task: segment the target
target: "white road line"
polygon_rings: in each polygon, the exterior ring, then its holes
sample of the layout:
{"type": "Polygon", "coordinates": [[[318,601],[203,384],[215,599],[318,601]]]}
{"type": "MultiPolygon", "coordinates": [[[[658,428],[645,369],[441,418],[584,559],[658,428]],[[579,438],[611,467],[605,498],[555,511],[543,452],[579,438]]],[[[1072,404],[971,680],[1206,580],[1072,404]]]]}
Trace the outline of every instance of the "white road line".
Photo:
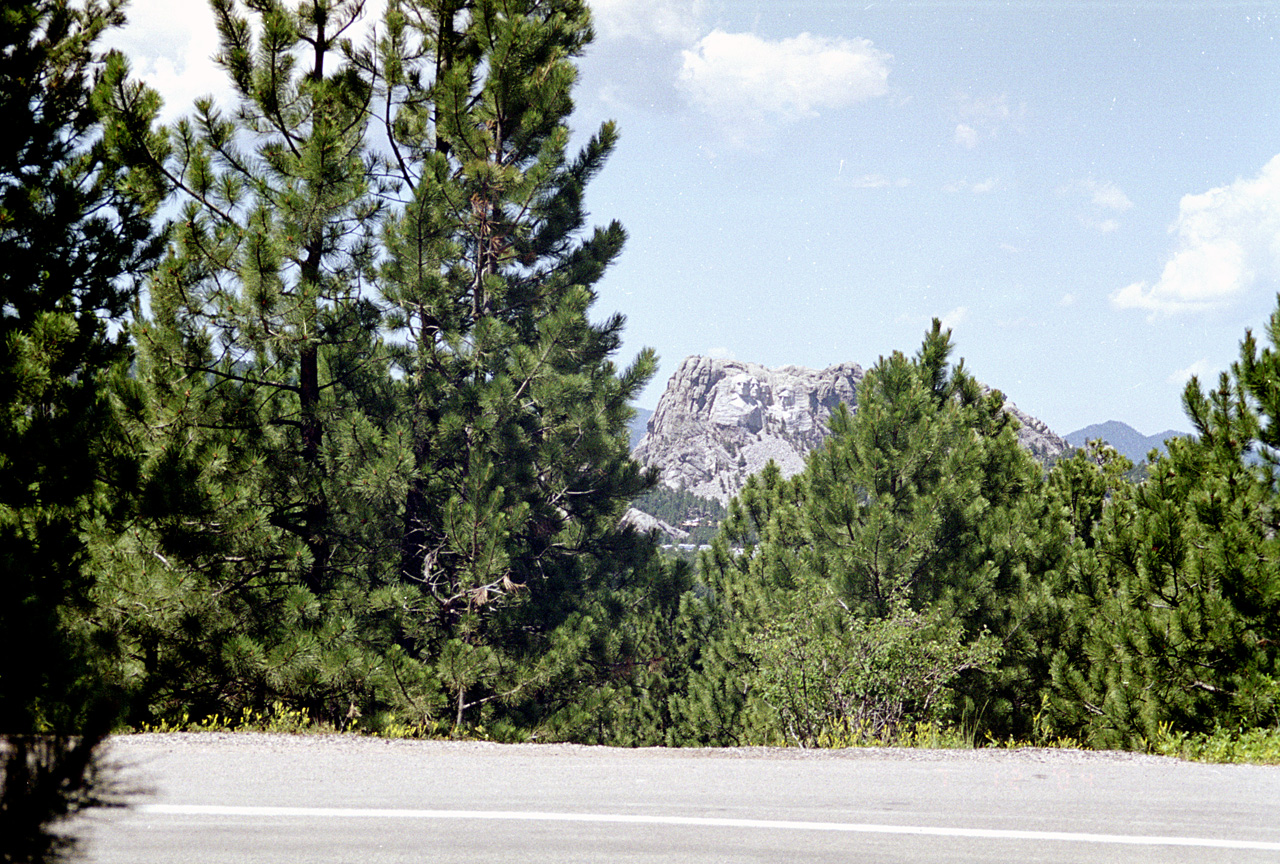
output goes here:
{"type": "Polygon", "coordinates": [[[135,807],[136,812],[159,815],[394,819],[523,821],[635,824],[836,832],[1005,840],[1020,840],[1125,845],[1196,847],[1280,852],[1280,842],[1164,836],[1125,835],[1066,832],[850,823],[645,815],[503,811],[433,810],[346,808],[148,804],[135,807]]]}

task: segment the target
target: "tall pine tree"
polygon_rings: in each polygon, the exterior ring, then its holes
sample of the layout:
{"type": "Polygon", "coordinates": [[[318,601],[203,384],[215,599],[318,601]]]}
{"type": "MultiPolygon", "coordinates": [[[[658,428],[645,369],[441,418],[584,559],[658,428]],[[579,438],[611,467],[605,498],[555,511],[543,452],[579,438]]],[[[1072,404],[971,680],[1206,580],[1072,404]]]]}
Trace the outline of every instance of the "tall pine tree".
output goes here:
{"type": "Polygon", "coordinates": [[[45,861],[65,847],[65,840],[48,830],[50,822],[90,803],[95,748],[116,718],[120,702],[101,679],[96,647],[74,623],[85,610],[92,585],[85,535],[92,523],[110,523],[115,493],[131,481],[131,455],[121,451],[109,397],[110,381],[127,359],[126,342],[111,330],[125,312],[139,276],[158,252],[146,214],[121,192],[119,171],[104,158],[92,97],[95,41],[107,27],[121,23],[120,3],[35,0],[7,4],[0,16],[0,104],[7,130],[0,145],[0,753],[5,765],[0,800],[0,861],[45,861]]]}
{"type": "Polygon", "coordinates": [[[1052,721],[1098,747],[1139,747],[1153,743],[1168,731],[1194,733],[1274,726],[1280,719],[1280,594],[1277,496],[1280,464],[1280,353],[1280,310],[1269,321],[1266,348],[1247,333],[1239,359],[1208,393],[1195,378],[1184,391],[1184,407],[1198,435],[1169,441],[1168,454],[1151,464],[1147,481],[1115,496],[1094,533],[1097,553],[1079,579],[1075,603],[1079,638],[1064,645],[1055,658],[1052,721]]]}
{"type": "Polygon", "coordinates": [[[605,714],[641,710],[630,674],[663,654],[653,641],[675,610],[657,600],[688,574],[662,567],[649,540],[617,527],[625,505],[651,482],[628,457],[628,403],[654,369],[651,351],[623,372],[613,366],[623,319],[590,320],[595,284],[623,245],[620,225],[585,232],[584,188],[614,146],[615,132],[607,123],[574,160],[567,157],[574,60],[591,36],[583,3],[392,2],[376,44],[359,51],[342,37],[361,3],[251,4],[252,21],[231,0],[218,0],[223,62],[240,96],[234,113],[201,100],[193,119],[155,131],[156,98],[116,73],[110,142],[136,166],[131,182],[183,201],[172,253],[152,279],[148,314],[140,317],[136,439],[149,456],[135,533],[109,553],[116,597],[145,597],[143,604],[103,603],[131,650],[124,674],[145,691],[148,712],[213,711],[283,699],[337,717],[389,708],[414,721],[446,716],[456,726],[497,720],[511,729],[575,737],[611,735],[605,714]]]}
{"type": "Polygon", "coordinates": [[[423,657],[438,657],[458,725],[483,706],[527,726],[570,714],[588,719],[572,682],[602,674],[602,659],[592,654],[622,608],[606,595],[625,588],[652,550],[616,526],[627,502],[650,484],[628,456],[628,404],[655,369],[649,350],[620,373],[610,359],[619,347],[623,319],[616,314],[597,324],[589,318],[596,283],[623,246],[624,232],[616,222],[585,236],[584,188],[614,147],[617,132],[606,122],[573,159],[567,155],[576,58],[591,38],[589,11],[581,0],[474,0],[392,0],[379,53],[390,119],[387,167],[405,191],[404,204],[385,230],[386,260],[379,283],[402,341],[397,356],[412,443],[413,470],[404,504],[399,579],[421,590],[425,615],[410,639],[423,657]]]}
{"type": "Polygon", "coordinates": [[[690,599],[687,612],[714,634],[695,654],[688,690],[676,697],[678,712],[696,739],[716,743],[776,737],[808,743],[840,737],[841,730],[892,736],[904,720],[955,717],[968,707],[969,722],[1000,733],[1028,726],[1038,679],[1048,673],[1027,629],[1037,614],[1027,598],[1048,569],[1059,562],[1062,539],[1045,509],[1040,467],[1016,442],[1016,426],[998,393],[986,393],[962,367],[949,364],[950,336],[935,322],[914,359],[897,353],[878,362],[859,387],[856,413],[844,408],[832,415],[832,437],[808,458],[805,472],[789,480],[767,469],[731,505],[724,532],[701,562],[707,593],[690,599]]]}
{"type": "Polygon", "coordinates": [[[133,183],[171,197],[179,208],[170,253],[149,283],[148,306],[139,310],[136,446],[148,454],[135,531],[109,554],[112,593],[104,591],[104,612],[126,639],[132,660],[123,672],[146,696],[141,712],[157,715],[262,709],[279,699],[340,723],[371,699],[386,643],[366,632],[372,575],[397,551],[395,510],[402,496],[393,389],[381,343],[381,314],[369,291],[380,202],[371,183],[368,139],[373,83],[350,59],[349,30],[363,15],[363,0],[296,3],[215,1],[213,5],[223,46],[217,58],[233,84],[237,103],[229,108],[201,98],[192,116],[167,129],[155,128],[156,94],[128,83],[122,58],[108,70],[114,116],[107,140],[134,165],[133,183]]]}

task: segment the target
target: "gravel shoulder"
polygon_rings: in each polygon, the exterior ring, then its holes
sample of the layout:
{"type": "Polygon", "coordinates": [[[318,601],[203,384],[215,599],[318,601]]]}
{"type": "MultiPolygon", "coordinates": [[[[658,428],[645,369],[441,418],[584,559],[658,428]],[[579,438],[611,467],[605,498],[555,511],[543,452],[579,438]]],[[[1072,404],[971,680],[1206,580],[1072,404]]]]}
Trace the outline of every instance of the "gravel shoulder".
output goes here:
{"type": "MultiPolygon", "coordinates": [[[[352,734],[232,732],[129,733],[110,738],[108,753],[111,758],[127,758],[131,754],[169,750],[261,748],[269,752],[323,750],[331,752],[380,752],[388,750],[429,754],[502,754],[554,758],[571,754],[578,758],[693,759],[750,759],[784,761],[831,761],[836,760],[994,764],[1002,763],[1192,764],[1176,758],[1123,751],[1102,751],[1042,747],[946,749],[878,747],[860,747],[836,749],[764,747],[674,748],[655,747],[627,748],[572,744],[533,743],[513,744],[469,740],[387,739],[352,734]]],[[[1247,766],[1279,771],[1280,766],[1247,766]]]]}

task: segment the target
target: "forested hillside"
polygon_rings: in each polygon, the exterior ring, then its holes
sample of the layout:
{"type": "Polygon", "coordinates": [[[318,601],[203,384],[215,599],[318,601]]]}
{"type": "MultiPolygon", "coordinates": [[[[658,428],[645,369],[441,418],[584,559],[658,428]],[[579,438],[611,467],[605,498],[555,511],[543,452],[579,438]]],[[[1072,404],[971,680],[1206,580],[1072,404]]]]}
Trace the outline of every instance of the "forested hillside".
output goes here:
{"type": "MultiPolygon", "coordinates": [[[[389,3],[374,43],[346,39],[361,0],[214,2],[236,105],[199,101],[182,122],[160,126],[158,97],[130,77],[128,57],[94,53],[115,8],[34,0],[7,11],[2,76],[8,123],[25,137],[1,152],[0,530],[4,596],[0,608],[0,730],[10,742],[8,791],[43,777],[64,811],[90,799],[57,797],[108,729],[286,715],[348,731],[619,744],[833,744],[907,739],[923,724],[982,740],[1078,740],[1091,746],[1145,748],[1167,736],[1280,725],[1279,312],[1213,390],[1192,379],[1183,400],[1197,437],[1174,440],[1142,484],[1127,480],[1128,460],[1101,446],[1079,452],[1046,470],[1017,444],[1016,421],[954,356],[950,333],[935,322],[917,351],[882,358],[858,386],[856,414],[837,409],[828,439],[790,480],[768,467],[730,504],[724,526],[698,565],[662,559],[652,538],[619,526],[624,510],[654,482],[629,456],[629,404],[656,368],[651,351],[617,367],[623,317],[594,314],[595,289],[625,245],[622,225],[588,226],[582,196],[618,142],[607,122],[576,153],[568,150],[575,62],[591,37],[589,8],[579,0],[401,0],[389,3]],[[31,732],[55,733],[47,753],[22,750],[31,732]]],[[[673,519],[698,503],[669,499],[673,519]]]]}
{"type": "Polygon", "coordinates": [[[684,490],[673,490],[659,484],[651,491],[633,501],[634,507],[674,527],[687,532],[688,536],[682,539],[682,543],[698,545],[709,543],[718,530],[726,511],[719,501],[698,496],[684,490]]]}

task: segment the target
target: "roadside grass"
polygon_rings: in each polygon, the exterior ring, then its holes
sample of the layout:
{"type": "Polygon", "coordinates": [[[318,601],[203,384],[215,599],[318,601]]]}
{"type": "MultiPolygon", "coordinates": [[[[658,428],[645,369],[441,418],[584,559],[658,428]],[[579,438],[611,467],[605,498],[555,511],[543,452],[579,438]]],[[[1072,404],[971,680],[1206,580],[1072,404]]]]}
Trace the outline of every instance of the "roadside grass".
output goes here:
{"type": "MultiPolygon", "coordinates": [[[[459,737],[445,721],[406,723],[388,711],[343,728],[312,717],[306,708],[291,708],[277,701],[263,712],[247,708],[237,716],[214,715],[193,720],[188,713],[126,730],[135,733],[208,732],[260,732],[286,734],[352,734],[389,739],[421,739],[508,740],[505,736],[491,734],[489,730],[474,727],[459,737]]],[[[1047,737],[1036,740],[998,739],[989,735],[980,741],[974,729],[927,721],[901,725],[888,731],[867,723],[857,724],[846,722],[819,735],[819,749],[872,748],[939,749],[997,748],[1002,749],[1042,748],[1091,750],[1077,738],[1066,736],[1047,737]]],[[[1204,763],[1280,765],[1280,728],[1261,728],[1238,730],[1219,728],[1210,733],[1194,734],[1172,730],[1164,724],[1155,740],[1144,741],[1143,752],[1204,763]]],[[[763,746],[795,746],[781,739],[755,742],[763,746]]]]}
{"type": "Polygon", "coordinates": [[[245,707],[238,716],[217,714],[194,719],[185,711],[175,717],[161,719],[155,723],[144,723],[132,730],[137,733],[210,732],[227,732],[246,731],[297,734],[309,733],[326,734],[338,731],[332,724],[319,721],[312,717],[306,708],[291,708],[278,701],[263,712],[245,707]]]}
{"type": "Polygon", "coordinates": [[[819,736],[819,746],[823,748],[886,747],[917,749],[971,749],[974,745],[973,738],[966,730],[932,721],[921,721],[908,724],[902,724],[890,730],[877,730],[867,723],[857,724],[844,723],[840,728],[826,732],[819,736]]]}
{"type": "MultiPolygon", "coordinates": [[[[1240,730],[1218,728],[1208,733],[1190,733],[1172,730],[1168,724],[1162,724],[1155,740],[1143,739],[1139,752],[1203,763],[1280,765],[1280,728],[1259,728],[1240,730]]],[[[1012,740],[1001,741],[990,738],[982,746],[1006,748],[1040,747],[1091,750],[1087,744],[1071,737],[1057,737],[1033,742],[1012,740]]]]}
{"type": "MultiPolygon", "coordinates": [[[[125,733],[226,732],[255,732],[285,734],[356,734],[391,739],[443,739],[451,737],[449,724],[443,721],[430,721],[413,724],[404,722],[388,711],[368,718],[353,718],[352,724],[341,726],[312,716],[307,708],[294,708],[277,701],[263,711],[245,707],[238,715],[217,714],[193,719],[188,712],[128,729],[125,733]]],[[[467,738],[485,738],[485,729],[468,730],[467,738]]]]}
{"type": "Polygon", "coordinates": [[[1170,756],[1198,762],[1280,765],[1280,728],[1260,728],[1241,730],[1218,728],[1211,733],[1189,734],[1162,727],[1159,737],[1148,745],[1148,751],[1159,755],[1170,756]]]}
{"type": "MultiPolygon", "coordinates": [[[[894,725],[874,724],[869,721],[854,721],[843,719],[826,726],[816,734],[814,743],[807,745],[815,749],[880,748],[929,749],[972,749],[975,745],[973,731],[933,721],[921,721],[894,725]]],[[[748,745],[781,748],[802,746],[794,738],[785,736],[779,729],[755,740],[747,740],[748,745]]]]}
{"type": "MultiPolygon", "coordinates": [[[[988,734],[980,740],[973,728],[952,726],[930,721],[901,725],[889,733],[873,731],[869,725],[844,725],[819,737],[818,747],[835,749],[873,747],[936,749],[974,749],[979,748],[1020,749],[1035,748],[1091,750],[1086,743],[1071,736],[1049,735],[1030,740],[996,738],[988,734]]],[[[1218,728],[1209,733],[1190,733],[1174,731],[1165,723],[1156,739],[1143,742],[1140,752],[1198,762],[1224,764],[1280,765],[1280,728],[1259,728],[1240,730],[1218,728]]],[[[787,746],[783,741],[766,742],[775,746],[787,746]]]]}

